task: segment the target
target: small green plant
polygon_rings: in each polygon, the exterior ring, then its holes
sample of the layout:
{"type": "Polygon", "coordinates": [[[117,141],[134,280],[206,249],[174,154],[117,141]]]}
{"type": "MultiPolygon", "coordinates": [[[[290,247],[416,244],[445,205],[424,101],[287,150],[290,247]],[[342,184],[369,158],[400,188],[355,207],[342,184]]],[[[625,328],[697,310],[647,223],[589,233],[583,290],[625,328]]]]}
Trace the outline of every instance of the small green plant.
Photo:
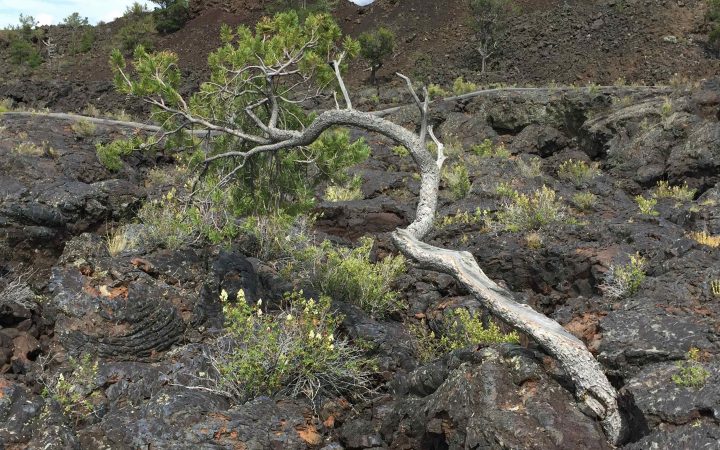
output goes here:
{"type": "Polygon", "coordinates": [[[91,137],[95,135],[96,129],[96,125],[88,120],[81,120],[74,122],[71,126],[71,128],[76,135],[80,137],[91,137]]]}
{"type": "Polygon", "coordinates": [[[657,186],[652,195],[655,198],[669,198],[681,201],[692,201],[697,191],[698,190],[689,188],[685,182],[682,186],[670,186],[668,181],[662,180],[657,182],[657,186]]]}
{"type": "Polygon", "coordinates": [[[600,174],[599,165],[598,163],[587,164],[586,162],[569,159],[561,164],[558,169],[558,175],[560,179],[572,182],[577,188],[589,182],[600,174]]]}
{"type": "Polygon", "coordinates": [[[454,215],[447,215],[438,220],[437,226],[440,228],[444,228],[458,224],[463,225],[469,225],[478,223],[482,223],[484,228],[489,229],[491,220],[489,211],[477,208],[473,214],[467,211],[462,212],[458,210],[454,215]]]}
{"type": "Polygon", "coordinates": [[[307,265],[313,283],[320,292],[334,299],[352,302],[374,316],[383,316],[401,309],[403,305],[398,294],[390,288],[397,277],[405,271],[405,260],[402,255],[387,257],[374,263],[370,259],[374,241],[369,238],[361,238],[359,246],[353,249],[333,246],[328,240],[319,245],[307,247],[302,253],[295,256],[307,265]]]}
{"type": "Polygon", "coordinates": [[[529,230],[540,229],[550,224],[560,221],[564,216],[564,209],[554,190],[544,185],[542,188],[535,191],[530,195],[520,193],[513,201],[506,204],[503,209],[497,213],[498,220],[508,231],[515,232],[525,230],[529,230]]]}
{"type": "Polygon", "coordinates": [[[579,209],[583,211],[587,211],[593,209],[597,203],[598,197],[594,194],[590,192],[581,192],[573,195],[572,200],[573,204],[579,209]]]}
{"type": "Polygon", "coordinates": [[[700,232],[691,232],[690,235],[691,238],[700,244],[708,246],[712,248],[716,248],[720,247],[720,235],[712,235],[705,231],[700,232]]]}
{"type": "Polygon", "coordinates": [[[700,349],[693,347],[688,351],[686,360],[677,362],[678,373],[672,375],[672,381],[678,386],[685,387],[700,388],[705,385],[705,383],[710,374],[702,365],[700,358],[700,349]]]}
{"type": "Polygon", "coordinates": [[[587,85],[587,90],[589,94],[594,95],[598,94],[600,91],[600,87],[597,83],[591,82],[590,81],[587,85]]]}
{"type": "Polygon", "coordinates": [[[512,155],[507,149],[503,143],[501,143],[498,145],[494,145],[490,139],[486,139],[481,143],[473,146],[471,150],[474,154],[480,157],[487,158],[491,157],[502,158],[508,158],[512,155]]]}
{"type": "Polygon", "coordinates": [[[150,0],[159,6],[153,12],[157,31],[162,34],[167,34],[181,29],[189,19],[189,7],[188,0],[150,0]]]}
{"type": "Polygon", "coordinates": [[[106,236],[106,246],[109,254],[114,257],[126,250],[132,248],[134,244],[133,240],[129,238],[128,234],[126,231],[125,227],[120,227],[109,230],[106,236]]]}
{"type": "Polygon", "coordinates": [[[544,245],[544,241],[541,234],[537,232],[531,232],[525,235],[525,240],[526,244],[529,249],[536,250],[541,249],[544,245]]]}
{"type": "Polygon", "coordinates": [[[301,291],[285,295],[285,306],[277,315],[263,312],[261,300],[254,305],[249,305],[241,288],[233,302],[229,300],[227,292],[223,290],[220,295],[225,321],[225,336],[219,339],[210,353],[217,379],[217,390],[239,401],[246,401],[261,395],[283,395],[293,397],[304,396],[313,401],[318,395],[347,396],[361,399],[369,393],[373,361],[363,357],[361,351],[352,347],[349,342],[336,336],[342,317],[331,310],[329,297],[322,297],[317,300],[305,298],[301,291]]]}
{"type": "Polygon", "coordinates": [[[0,114],[3,113],[8,112],[13,110],[13,100],[8,98],[4,98],[0,99],[0,114]]]}
{"type": "Polygon", "coordinates": [[[392,147],[392,150],[393,154],[399,157],[405,157],[410,156],[410,152],[409,151],[406,147],[399,145],[392,147]]]}
{"type": "Polygon", "coordinates": [[[454,80],[453,85],[453,94],[460,95],[470,93],[475,91],[478,89],[476,84],[468,81],[465,81],[462,76],[461,76],[454,80]]]}
{"type": "Polygon", "coordinates": [[[604,284],[600,287],[608,297],[617,299],[629,297],[637,293],[646,276],[645,269],[648,262],[638,253],[629,256],[630,262],[624,265],[611,265],[605,277],[604,284]]]}
{"type": "Polygon", "coordinates": [[[506,199],[513,201],[519,197],[520,193],[514,188],[510,182],[499,182],[496,186],[495,190],[497,195],[501,198],[506,199]]]}
{"type": "Polygon", "coordinates": [[[711,280],[710,283],[710,289],[713,296],[716,297],[720,298],[720,279],[715,279],[717,280],[711,280]]]}
{"type": "Polygon", "coordinates": [[[487,327],[483,323],[481,317],[477,314],[471,314],[466,308],[458,308],[449,313],[438,334],[429,330],[424,322],[417,326],[411,327],[410,331],[414,334],[416,341],[416,352],[422,362],[427,362],[451,351],[471,346],[501,343],[519,343],[519,336],[516,332],[504,333],[492,320],[487,327]]]}
{"type": "Polygon", "coordinates": [[[456,200],[466,197],[471,188],[471,183],[467,167],[464,163],[457,163],[450,168],[443,171],[444,178],[450,190],[452,197],[456,200]]]}
{"type": "Polygon", "coordinates": [[[635,200],[640,210],[641,214],[652,216],[658,216],[659,212],[654,209],[657,204],[657,198],[651,198],[647,199],[641,195],[636,195],[635,200]]]}
{"type": "Polygon", "coordinates": [[[41,377],[41,381],[44,386],[42,393],[43,397],[51,398],[61,405],[64,413],[78,421],[84,417],[94,413],[96,408],[93,399],[96,395],[96,380],[98,373],[98,362],[92,358],[88,353],[78,359],[71,357],[67,360],[71,370],[66,377],[65,372],[50,378],[41,377]]]}
{"type": "Polygon", "coordinates": [[[427,88],[428,90],[428,95],[429,95],[431,99],[436,98],[442,98],[448,96],[449,94],[447,91],[440,86],[436,84],[435,84],[430,83],[427,88]]]}
{"type": "Polygon", "coordinates": [[[334,185],[328,186],[325,192],[325,200],[333,202],[344,201],[350,201],[362,199],[363,197],[361,189],[362,183],[362,179],[358,174],[342,186],[334,185]]]}
{"type": "Polygon", "coordinates": [[[154,16],[148,12],[147,8],[143,5],[136,2],[127,8],[123,17],[125,20],[125,25],[120,28],[115,37],[116,45],[122,50],[127,53],[133,52],[138,46],[142,46],[146,50],[152,50],[154,47],[155,36],[157,33],[154,16]]]}
{"type": "Polygon", "coordinates": [[[661,115],[664,119],[665,118],[669,117],[672,112],[672,103],[668,97],[666,97],[661,107],[661,115]]]}
{"type": "Polygon", "coordinates": [[[133,153],[135,150],[142,149],[152,144],[152,140],[147,142],[138,137],[134,137],[128,140],[117,140],[105,145],[101,144],[96,144],[96,154],[101,164],[109,170],[114,172],[118,171],[123,167],[122,156],[127,156],[133,153]]]}
{"type": "Polygon", "coordinates": [[[526,161],[522,158],[517,158],[516,163],[518,169],[521,175],[525,178],[534,178],[538,177],[542,175],[542,159],[533,156],[526,161]]]}
{"type": "Polygon", "coordinates": [[[34,142],[26,141],[21,143],[14,147],[13,152],[20,155],[33,156],[38,157],[46,155],[47,142],[45,142],[41,145],[36,145],[34,142]]]}
{"type": "Polygon", "coordinates": [[[293,269],[291,260],[295,259],[295,255],[303,253],[312,254],[312,251],[307,250],[311,243],[310,233],[314,220],[313,216],[298,215],[294,216],[281,211],[268,214],[250,216],[243,219],[240,229],[243,236],[249,241],[243,249],[246,254],[266,261],[282,259],[289,260],[287,270],[293,269]]]}

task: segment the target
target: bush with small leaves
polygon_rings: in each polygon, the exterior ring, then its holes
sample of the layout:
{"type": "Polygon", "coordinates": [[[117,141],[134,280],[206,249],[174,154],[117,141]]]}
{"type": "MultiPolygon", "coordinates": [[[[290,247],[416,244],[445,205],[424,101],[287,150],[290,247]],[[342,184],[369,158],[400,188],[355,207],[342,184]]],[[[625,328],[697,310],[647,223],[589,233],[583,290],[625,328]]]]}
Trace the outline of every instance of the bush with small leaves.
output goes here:
{"type": "Polygon", "coordinates": [[[521,193],[511,202],[507,203],[504,207],[497,215],[499,223],[503,225],[506,230],[513,232],[525,230],[529,230],[540,229],[550,224],[560,221],[564,216],[565,209],[557,197],[555,191],[545,185],[540,189],[535,191],[530,195],[521,193]]]}
{"type": "Polygon", "coordinates": [[[697,348],[691,348],[687,354],[687,359],[684,361],[678,361],[676,365],[678,369],[678,373],[672,375],[672,381],[678,386],[684,387],[699,388],[703,387],[707,379],[710,375],[709,371],[703,367],[700,358],[700,350],[697,348]]]}
{"type": "Polygon", "coordinates": [[[662,180],[657,182],[657,186],[652,195],[655,198],[668,198],[680,201],[692,201],[697,191],[698,190],[689,188],[686,182],[681,186],[670,186],[668,181],[662,180]]]}
{"type": "Polygon", "coordinates": [[[471,184],[467,167],[464,163],[457,163],[450,168],[443,171],[443,176],[449,188],[453,198],[457,200],[464,198],[470,192],[471,184]]]}
{"type": "Polygon", "coordinates": [[[309,246],[301,252],[296,253],[296,258],[303,262],[314,286],[321,292],[336,300],[348,301],[357,305],[374,316],[384,316],[401,309],[403,304],[398,295],[391,287],[397,277],[405,271],[405,258],[401,255],[389,256],[374,263],[370,259],[374,241],[369,238],[361,238],[359,246],[353,249],[333,246],[328,240],[316,246],[309,246]]]}
{"type": "Polygon", "coordinates": [[[435,84],[430,83],[427,88],[428,90],[428,95],[429,95],[431,99],[436,98],[442,98],[447,96],[448,92],[440,86],[436,84],[435,84]]]}
{"type": "Polygon", "coordinates": [[[361,189],[362,183],[362,179],[360,176],[356,176],[343,185],[332,185],[328,186],[325,192],[325,200],[333,202],[344,201],[350,201],[362,199],[362,193],[361,189]]]}
{"type": "Polygon", "coordinates": [[[241,288],[234,302],[230,300],[226,291],[221,292],[220,297],[225,317],[225,335],[217,340],[210,350],[209,355],[215,370],[215,389],[240,402],[244,402],[261,395],[277,395],[293,397],[304,396],[313,401],[320,396],[347,396],[351,398],[362,399],[370,393],[372,371],[374,362],[363,356],[361,351],[336,334],[343,317],[332,311],[329,297],[322,297],[317,300],[304,298],[302,291],[285,295],[285,306],[280,312],[271,314],[263,311],[261,300],[255,305],[249,305],[241,288]]]}
{"type": "Polygon", "coordinates": [[[392,150],[393,154],[399,157],[406,157],[410,156],[410,153],[408,149],[403,146],[399,145],[392,147],[392,150]]]}
{"type": "Polygon", "coordinates": [[[162,34],[167,34],[181,29],[189,19],[189,7],[188,0],[150,0],[159,6],[153,12],[157,31],[162,34]]]}
{"type": "Polygon", "coordinates": [[[453,85],[453,93],[456,95],[460,95],[469,93],[477,91],[478,88],[476,84],[468,81],[465,81],[462,76],[454,80],[453,85]]]}
{"type": "Polygon", "coordinates": [[[491,320],[488,326],[484,325],[481,318],[478,314],[471,314],[466,308],[459,308],[449,313],[448,317],[442,325],[439,336],[433,331],[428,330],[423,321],[419,326],[411,327],[411,332],[416,336],[416,352],[423,363],[452,351],[470,346],[484,345],[500,343],[519,343],[519,335],[515,332],[505,333],[491,320]]]}
{"type": "Polygon", "coordinates": [[[560,179],[572,182],[577,187],[579,187],[586,184],[600,174],[599,165],[598,163],[587,164],[585,161],[577,161],[570,159],[561,164],[558,169],[558,176],[560,179]]]}
{"type": "Polygon", "coordinates": [[[641,195],[637,195],[635,198],[636,203],[637,203],[641,213],[645,215],[652,216],[658,216],[659,212],[654,209],[657,204],[657,199],[653,198],[647,199],[641,195]]]}
{"type": "Polygon", "coordinates": [[[476,155],[483,158],[488,158],[492,157],[499,158],[508,158],[512,155],[507,149],[503,143],[496,145],[489,139],[485,139],[482,143],[475,145],[470,150],[476,155]]]}
{"type": "Polygon", "coordinates": [[[77,421],[96,412],[96,404],[93,400],[100,395],[97,390],[96,380],[99,369],[98,362],[87,353],[78,359],[71,357],[67,360],[71,370],[66,374],[61,372],[56,376],[49,377],[45,374],[41,375],[40,382],[44,385],[42,392],[43,397],[50,398],[61,405],[65,414],[77,421]]]}
{"type": "Polygon", "coordinates": [[[88,120],[81,120],[74,122],[71,126],[72,131],[79,137],[91,137],[95,135],[96,129],[96,125],[88,120]]]}
{"type": "Polygon", "coordinates": [[[592,209],[596,204],[598,200],[598,196],[590,192],[581,192],[573,195],[572,200],[573,204],[579,209],[583,211],[587,211],[592,209]]]}
{"type": "Polygon", "coordinates": [[[522,158],[517,158],[515,162],[520,173],[524,178],[534,178],[538,177],[542,175],[542,160],[539,158],[534,156],[526,160],[522,158]]]}
{"type": "Polygon", "coordinates": [[[637,293],[646,276],[645,269],[648,262],[638,252],[634,255],[629,255],[629,263],[622,265],[611,265],[605,276],[605,281],[600,287],[608,297],[617,299],[629,297],[637,293]]]}

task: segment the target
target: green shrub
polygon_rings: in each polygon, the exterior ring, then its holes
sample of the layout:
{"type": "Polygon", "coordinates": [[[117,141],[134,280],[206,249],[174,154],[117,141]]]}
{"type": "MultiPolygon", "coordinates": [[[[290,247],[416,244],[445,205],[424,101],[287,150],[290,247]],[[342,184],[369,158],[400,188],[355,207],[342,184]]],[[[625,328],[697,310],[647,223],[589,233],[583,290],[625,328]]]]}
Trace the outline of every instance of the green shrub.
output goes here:
{"type": "Polygon", "coordinates": [[[501,182],[496,185],[496,194],[501,198],[507,199],[513,201],[517,199],[520,194],[516,189],[512,187],[512,183],[508,182],[501,182]]]}
{"type": "Polygon", "coordinates": [[[0,114],[6,112],[13,111],[13,100],[8,98],[0,98],[0,114]]]}
{"type": "Polygon", "coordinates": [[[550,224],[560,221],[564,215],[564,208],[560,202],[556,197],[555,191],[544,185],[541,189],[537,190],[530,196],[521,193],[511,202],[505,205],[503,209],[497,213],[499,223],[504,225],[505,229],[512,232],[526,230],[540,229],[550,224]]]}
{"type": "Polygon", "coordinates": [[[641,213],[645,215],[654,216],[658,216],[659,212],[654,209],[657,204],[657,199],[655,198],[646,199],[641,195],[637,195],[635,198],[636,203],[637,203],[641,213]]]}
{"type": "Polygon", "coordinates": [[[452,197],[457,200],[464,198],[470,192],[471,184],[467,167],[464,163],[457,163],[450,168],[443,171],[444,178],[450,190],[452,197]]]}
{"type": "Polygon", "coordinates": [[[428,95],[429,95],[431,99],[436,98],[442,98],[447,96],[448,92],[440,86],[436,84],[435,84],[430,83],[427,88],[428,90],[428,95]]]}
{"type": "Polygon", "coordinates": [[[624,265],[611,265],[605,277],[604,283],[601,287],[608,297],[617,299],[629,297],[636,294],[646,277],[645,270],[647,263],[645,259],[638,253],[634,255],[629,255],[630,262],[624,265]]]}
{"type": "Polygon", "coordinates": [[[341,201],[349,201],[358,200],[363,198],[361,189],[362,183],[362,178],[356,175],[344,185],[332,185],[328,186],[325,192],[325,200],[334,202],[341,201]]]}
{"type": "Polygon", "coordinates": [[[585,211],[589,210],[593,208],[597,202],[597,196],[590,192],[581,192],[573,195],[572,200],[578,209],[585,211]]]}
{"type": "Polygon", "coordinates": [[[410,156],[410,153],[408,149],[403,146],[399,145],[392,147],[392,150],[393,154],[399,157],[406,157],[410,156]]]}
{"type": "Polygon", "coordinates": [[[385,27],[381,27],[376,30],[369,32],[362,33],[358,38],[360,45],[360,55],[369,62],[371,71],[370,80],[372,84],[376,84],[376,73],[383,65],[385,59],[393,53],[395,42],[395,34],[385,27]]]}
{"type": "Polygon", "coordinates": [[[470,149],[474,154],[480,157],[487,158],[491,157],[504,158],[508,158],[512,155],[507,149],[503,143],[498,145],[494,145],[490,139],[486,139],[480,144],[475,145],[470,149]]]}
{"type": "Polygon", "coordinates": [[[466,82],[461,75],[453,83],[453,93],[456,95],[460,95],[470,93],[476,91],[478,89],[476,84],[468,81],[466,82]]]}
{"type": "Polygon", "coordinates": [[[281,211],[273,213],[255,216],[250,216],[243,219],[241,226],[241,232],[250,241],[245,245],[244,250],[249,256],[253,256],[265,261],[284,259],[289,260],[287,270],[293,269],[292,264],[297,255],[303,253],[311,244],[310,234],[309,230],[313,223],[313,218],[302,215],[289,215],[281,211]]]}
{"type": "Polygon", "coordinates": [[[538,177],[542,175],[542,160],[539,158],[534,156],[526,160],[522,158],[517,158],[515,162],[520,173],[524,178],[534,178],[538,177]]]}
{"type": "Polygon", "coordinates": [[[11,62],[17,65],[25,65],[31,68],[37,68],[42,62],[42,57],[35,45],[28,41],[16,37],[12,39],[9,51],[11,62]]]}
{"type": "Polygon", "coordinates": [[[152,145],[152,141],[145,141],[137,136],[128,140],[117,140],[105,145],[101,144],[96,144],[96,155],[101,164],[109,170],[114,172],[118,171],[123,167],[122,156],[127,156],[133,153],[135,150],[144,148],[145,146],[152,145]]]}
{"type": "Polygon", "coordinates": [[[652,195],[656,198],[669,198],[681,201],[692,201],[697,191],[696,189],[691,189],[688,187],[686,182],[681,186],[670,186],[668,182],[663,180],[657,181],[657,186],[652,195]]]}
{"type": "Polygon", "coordinates": [[[189,19],[189,9],[188,0],[151,0],[160,7],[154,10],[153,14],[155,21],[157,31],[162,34],[167,34],[181,29],[189,19]]]}
{"type": "Polygon", "coordinates": [[[467,309],[459,308],[451,312],[441,328],[439,337],[432,331],[428,330],[424,323],[411,329],[416,338],[416,351],[421,361],[426,362],[454,350],[472,346],[500,343],[519,343],[519,335],[515,332],[504,334],[492,320],[486,328],[483,324],[481,318],[478,314],[471,314],[467,309]]]}
{"type": "Polygon", "coordinates": [[[241,402],[263,395],[305,396],[314,401],[318,395],[363,397],[369,393],[371,371],[373,362],[365,358],[345,340],[336,336],[342,317],[330,310],[330,298],[322,297],[318,300],[304,298],[302,292],[286,295],[285,301],[287,306],[278,314],[265,314],[260,304],[249,306],[241,289],[234,302],[229,302],[227,292],[221,291],[226,335],[220,339],[211,352],[211,357],[218,376],[218,390],[241,402]]]}
{"type": "Polygon", "coordinates": [[[155,21],[152,15],[145,14],[137,15],[133,12],[128,22],[122,27],[118,31],[115,38],[120,49],[126,52],[133,52],[138,46],[142,46],[146,50],[152,50],[154,46],[156,31],[155,21]]]}
{"type": "Polygon", "coordinates": [[[374,263],[370,259],[373,243],[371,238],[361,238],[359,246],[353,249],[333,246],[328,240],[319,245],[307,247],[297,258],[303,261],[308,268],[313,283],[319,291],[333,299],[347,301],[357,305],[374,316],[383,316],[401,309],[403,305],[396,292],[390,288],[397,277],[405,271],[405,261],[402,255],[387,257],[374,263]]]}
{"type": "Polygon", "coordinates": [[[96,380],[99,368],[97,360],[93,360],[90,354],[85,354],[79,359],[69,357],[68,362],[71,371],[66,375],[62,372],[55,376],[49,377],[44,374],[39,378],[43,385],[42,396],[52,399],[61,405],[65,414],[77,420],[96,412],[94,398],[101,396],[96,390],[96,380]]]}
{"type": "Polygon", "coordinates": [[[701,364],[700,359],[700,350],[697,348],[692,348],[687,352],[687,361],[678,361],[676,365],[678,369],[678,373],[672,375],[672,380],[677,386],[699,388],[705,385],[706,380],[710,376],[710,372],[705,369],[701,364]]]}
{"type": "Polygon", "coordinates": [[[96,125],[88,120],[82,120],[74,122],[71,126],[71,128],[76,135],[80,137],[91,137],[95,135],[96,129],[96,125]]]}
{"type": "Polygon", "coordinates": [[[570,159],[561,164],[558,169],[558,176],[560,179],[572,182],[577,187],[579,187],[586,184],[600,174],[599,165],[598,163],[593,163],[589,165],[583,161],[577,161],[570,159]]]}

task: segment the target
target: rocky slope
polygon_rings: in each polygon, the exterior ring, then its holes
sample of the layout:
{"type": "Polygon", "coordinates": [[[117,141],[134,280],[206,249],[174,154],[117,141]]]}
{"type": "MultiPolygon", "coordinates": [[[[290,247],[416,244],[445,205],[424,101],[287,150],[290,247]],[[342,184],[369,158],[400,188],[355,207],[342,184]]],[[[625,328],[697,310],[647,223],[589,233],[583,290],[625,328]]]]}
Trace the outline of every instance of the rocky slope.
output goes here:
{"type": "MultiPolygon", "coordinates": [[[[6,448],[201,448],[448,449],[473,448],[542,449],[609,448],[597,422],[577,402],[562,370],[530,342],[462,349],[423,364],[408,326],[424,318],[431,326],[457,305],[479,311],[480,304],[460,290],[448,276],[412,267],[397,285],[408,308],[392,319],[378,320],[342,300],[333,304],[345,317],[341,331],[353,340],[363,340],[378,362],[378,391],[368,402],[351,405],[344,399],[329,398],[314,406],[304,400],[261,397],[244,404],[233,404],[224,397],[198,388],[197,379],[209,370],[206,346],[223,321],[218,292],[244,290],[250,302],[262,297],[272,303],[290,284],[266,262],[244,256],[240,247],[223,248],[197,244],[171,251],[147,244],[111,257],[104,241],[105,224],[127,220],[146,195],[145,176],[163,157],[136,156],[120,174],[107,173],[94,157],[94,143],[123,133],[113,128],[98,129],[95,137],[77,137],[67,123],[36,117],[0,116],[0,199],[0,250],[3,256],[0,307],[0,444],[6,448]],[[91,414],[68,410],[42,393],[43,383],[59,373],[74,373],[92,404],[91,414]],[[96,372],[71,371],[71,358],[88,353],[99,361],[96,372]],[[42,151],[18,153],[17,144],[34,141],[42,151]],[[30,267],[36,271],[31,276],[9,286],[30,267]]],[[[720,276],[720,249],[699,243],[689,235],[697,230],[720,236],[720,83],[712,80],[693,90],[620,88],[492,93],[470,99],[433,104],[433,119],[442,139],[466,150],[453,153],[447,165],[465,161],[472,185],[467,197],[455,201],[447,184],[442,188],[439,217],[452,217],[463,211],[501,211],[505,202],[496,191],[501,181],[526,194],[547,185],[561,197],[567,219],[539,231],[540,245],[529,245],[528,235],[472,221],[439,224],[429,242],[472,252],[488,275],[584,340],[621,394],[623,413],[630,428],[625,448],[714,448],[720,438],[720,295],[711,286],[720,276]],[[635,295],[618,300],[605,295],[606,272],[638,251],[647,261],[646,278],[635,295]],[[697,189],[691,200],[658,199],[656,215],[641,214],[634,196],[650,197],[660,179],[697,189]],[[700,388],[683,386],[672,380],[691,347],[700,349],[699,365],[711,374],[700,388]],[[577,186],[558,175],[560,165],[568,159],[599,163],[598,177],[577,186]],[[487,138],[506,145],[512,158],[479,158],[467,150],[487,138]],[[581,208],[572,202],[575,194],[589,192],[597,196],[591,207],[581,208]]],[[[387,233],[410,220],[417,187],[410,160],[391,151],[391,143],[369,136],[374,156],[358,170],[363,177],[363,200],[319,204],[317,229],[347,242],[365,233],[379,237],[379,253],[393,251],[387,233]]],[[[416,120],[414,108],[401,108],[390,119],[407,125],[416,120]]]]}

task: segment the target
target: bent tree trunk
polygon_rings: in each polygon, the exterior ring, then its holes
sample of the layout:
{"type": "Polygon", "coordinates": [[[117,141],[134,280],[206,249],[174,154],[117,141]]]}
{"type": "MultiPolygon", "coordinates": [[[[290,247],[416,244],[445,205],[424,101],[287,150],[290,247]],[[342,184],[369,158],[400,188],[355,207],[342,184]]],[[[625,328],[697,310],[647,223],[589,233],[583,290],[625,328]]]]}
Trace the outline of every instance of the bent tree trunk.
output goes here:
{"type": "MultiPolygon", "coordinates": [[[[246,107],[245,112],[263,133],[258,135],[250,133],[246,130],[229,128],[224,124],[212,123],[212,119],[196,116],[183,100],[178,107],[169,106],[163,99],[146,99],[149,103],[197,127],[212,132],[231,135],[253,144],[252,148],[246,151],[231,151],[206,157],[205,166],[221,158],[231,158],[239,163],[230,175],[238,172],[251,156],[259,153],[280,151],[309,145],[316,141],[325,130],[337,126],[347,126],[378,133],[407,148],[420,171],[421,183],[415,219],[406,229],[396,230],[393,239],[399,250],[409,258],[428,268],[450,274],[485,306],[489,312],[507,324],[524,332],[558,360],[576,387],[575,396],[599,417],[609,442],[618,443],[623,436],[623,426],[616,399],[617,394],[595,359],[583,343],[554,321],[529,307],[516,302],[509,292],[501,288],[484,274],[470,253],[443,249],[421,242],[432,228],[436,211],[441,170],[444,159],[444,146],[435,136],[428,122],[429,97],[426,88],[422,102],[408,78],[398,73],[405,81],[420,114],[419,130],[411,130],[377,115],[353,109],[351,101],[340,73],[340,61],[333,61],[336,77],[347,107],[322,112],[303,130],[290,130],[278,126],[278,102],[272,82],[292,61],[280,64],[281,69],[255,67],[271,82],[266,99],[246,107]],[[266,123],[252,110],[262,105],[269,108],[271,112],[266,123]],[[437,154],[433,155],[427,148],[428,136],[437,145],[437,154]]],[[[132,89],[132,84],[122,69],[117,69],[132,89]]]]}

